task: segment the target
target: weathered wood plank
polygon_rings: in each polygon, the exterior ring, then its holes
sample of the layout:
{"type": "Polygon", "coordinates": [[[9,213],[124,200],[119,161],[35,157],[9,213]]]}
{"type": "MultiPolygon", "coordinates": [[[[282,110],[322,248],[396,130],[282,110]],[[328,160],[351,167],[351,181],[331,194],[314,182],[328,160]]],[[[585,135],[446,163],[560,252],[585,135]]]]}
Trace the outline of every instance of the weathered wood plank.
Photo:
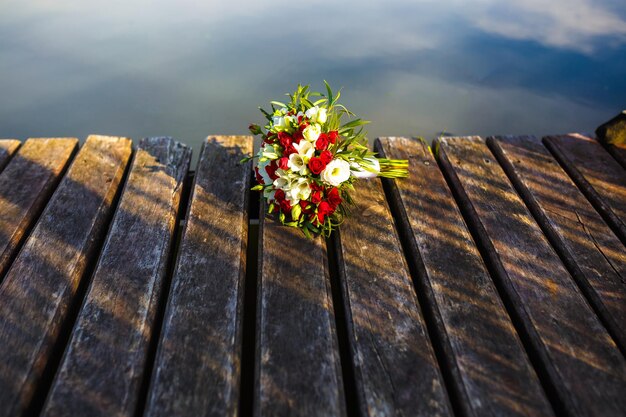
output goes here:
{"type": "Polygon", "coordinates": [[[342,226],[337,247],[338,268],[344,304],[348,335],[355,376],[355,382],[361,415],[368,416],[396,415],[431,416],[453,415],[443,381],[418,303],[411,279],[385,198],[380,179],[360,181],[353,196],[356,204],[354,212],[360,214],[347,220],[342,226]]]}
{"type": "Polygon", "coordinates": [[[320,237],[308,241],[297,229],[283,226],[261,215],[260,226],[257,333],[256,374],[254,415],[259,416],[338,416],[346,413],[333,309],[325,242],[320,237]]]}
{"type": "Polygon", "coordinates": [[[58,337],[79,284],[90,259],[97,255],[100,237],[105,233],[114,198],[117,192],[131,153],[131,140],[124,138],[90,136],[78,154],[41,216],[39,220],[8,272],[0,289],[0,385],[0,416],[21,416],[30,403],[58,337]]]}
{"type": "Polygon", "coordinates": [[[390,197],[390,203],[395,210],[395,219],[407,248],[407,259],[418,272],[416,279],[418,289],[428,302],[422,308],[428,310],[435,323],[444,354],[444,359],[453,381],[452,387],[465,416],[544,416],[552,414],[552,410],[515,330],[448,187],[427,144],[422,141],[403,138],[382,138],[376,145],[378,151],[390,158],[409,159],[409,178],[384,182],[390,197]]]}
{"type": "Polygon", "coordinates": [[[243,313],[243,287],[245,275],[248,226],[247,203],[251,169],[250,164],[239,164],[240,159],[253,153],[253,141],[251,137],[231,136],[220,136],[207,138],[200,155],[186,225],[179,252],[153,372],[150,390],[145,412],[145,416],[234,416],[238,414],[242,319],[243,313]]]}
{"type": "Polygon", "coordinates": [[[579,188],[618,236],[626,246],[626,172],[622,166],[604,150],[602,146],[595,140],[579,134],[571,134],[558,136],[547,136],[543,140],[545,144],[579,188]]]}
{"type": "Polygon", "coordinates": [[[34,223],[46,204],[59,181],[78,145],[78,139],[72,138],[44,138],[40,139],[30,139],[25,142],[0,176],[0,283],[15,254],[25,234],[34,223]]]}
{"type": "Polygon", "coordinates": [[[626,252],[622,244],[537,138],[526,136],[508,136],[491,138],[486,141],[551,242],[561,255],[565,264],[603,321],[623,353],[626,353],[626,252]]]}
{"type": "Polygon", "coordinates": [[[20,145],[20,141],[13,139],[2,139],[0,142],[0,173],[11,159],[12,155],[16,152],[20,145]]]}
{"type": "Polygon", "coordinates": [[[482,140],[477,137],[464,138],[440,138],[439,161],[445,172],[479,244],[484,248],[483,255],[493,268],[494,278],[513,318],[537,361],[541,375],[555,395],[556,404],[572,416],[621,416],[626,408],[626,360],[586,301],[545,237],[482,140]]]}
{"type": "Polygon", "coordinates": [[[143,138],[135,152],[129,175],[106,241],[63,359],[43,411],[44,416],[131,416],[135,415],[157,308],[161,293],[177,217],[183,182],[189,166],[192,149],[167,137],[143,138]]]}
{"type": "Polygon", "coordinates": [[[601,144],[614,158],[622,167],[622,168],[626,169],[626,144],[601,144]]]}

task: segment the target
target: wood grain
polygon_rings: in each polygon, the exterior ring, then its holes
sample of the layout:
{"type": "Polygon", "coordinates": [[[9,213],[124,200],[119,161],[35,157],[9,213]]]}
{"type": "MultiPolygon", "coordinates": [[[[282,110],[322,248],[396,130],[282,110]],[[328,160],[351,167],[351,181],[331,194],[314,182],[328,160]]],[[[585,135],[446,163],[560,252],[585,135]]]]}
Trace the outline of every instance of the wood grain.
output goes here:
{"type": "Polygon", "coordinates": [[[252,155],[253,143],[252,137],[232,136],[207,137],[200,155],[186,225],[179,252],[155,363],[145,416],[234,416],[238,414],[242,322],[243,310],[243,284],[245,276],[248,223],[247,202],[251,171],[250,163],[240,164],[240,158],[252,155]]]}
{"type": "Polygon", "coordinates": [[[626,353],[626,251],[619,240],[577,188],[571,180],[537,138],[529,136],[508,136],[491,138],[486,141],[551,242],[560,254],[566,266],[603,321],[623,353],[626,353]]]}
{"type": "Polygon", "coordinates": [[[0,139],[0,173],[8,163],[13,155],[17,150],[20,146],[20,141],[13,139],[0,139]]]}
{"type": "Polygon", "coordinates": [[[133,416],[136,410],[158,303],[162,289],[177,216],[183,182],[188,170],[191,154],[190,148],[168,137],[143,138],[135,152],[129,176],[102,252],[68,346],[43,411],[43,416],[133,416]]]}
{"type": "Polygon", "coordinates": [[[346,413],[334,317],[325,243],[320,237],[309,241],[297,229],[284,226],[262,216],[260,223],[259,276],[258,282],[256,374],[254,416],[340,416],[346,413]]]}
{"type": "Polygon", "coordinates": [[[475,238],[483,248],[483,255],[493,268],[493,276],[522,335],[536,359],[538,368],[554,395],[555,404],[571,416],[621,416],[626,408],[626,360],[582,295],[539,227],[532,217],[482,140],[477,137],[462,138],[440,138],[439,161],[473,231],[475,238]]]}
{"type": "Polygon", "coordinates": [[[27,232],[37,219],[57,185],[78,146],[78,139],[72,138],[44,138],[27,140],[0,175],[0,283],[27,232]]]}
{"type": "Polygon", "coordinates": [[[626,170],[613,158],[603,148],[597,141],[586,136],[578,134],[571,134],[558,136],[547,136],[543,140],[545,144],[579,188],[618,236],[626,246],[626,170]]]}
{"type": "Polygon", "coordinates": [[[356,205],[354,212],[360,214],[347,220],[342,226],[339,241],[337,258],[356,386],[361,414],[365,416],[398,415],[429,416],[444,416],[453,415],[443,381],[418,304],[411,279],[385,198],[380,179],[359,181],[353,196],[356,205]]]}
{"type": "Polygon", "coordinates": [[[0,288],[0,390],[0,416],[21,416],[32,400],[35,391],[62,327],[88,263],[97,254],[100,239],[106,231],[113,201],[117,192],[131,153],[131,140],[124,138],[90,136],[78,154],[41,216],[37,224],[9,270],[0,288]]]}
{"type": "Polygon", "coordinates": [[[427,144],[420,140],[401,138],[383,138],[376,143],[377,151],[390,158],[409,159],[409,178],[384,182],[399,230],[406,244],[407,258],[417,272],[417,285],[427,302],[421,307],[428,310],[434,321],[438,337],[441,342],[444,360],[452,378],[452,389],[465,416],[544,416],[552,414],[552,410],[508,315],[441,172],[427,144]]]}

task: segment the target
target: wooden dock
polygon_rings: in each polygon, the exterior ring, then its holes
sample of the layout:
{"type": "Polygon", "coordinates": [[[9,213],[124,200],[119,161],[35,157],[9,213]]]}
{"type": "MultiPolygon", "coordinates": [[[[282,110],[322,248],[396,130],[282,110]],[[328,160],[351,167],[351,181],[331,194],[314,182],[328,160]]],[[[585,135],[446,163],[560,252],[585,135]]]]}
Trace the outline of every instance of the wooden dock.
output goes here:
{"type": "Polygon", "coordinates": [[[190,170],[191,148],[169,138],[145,138],[134,145],[129,138],[90,136],[81,147],[73,137],[0,141],[0,417],[41,416],[462,416],[625,416],[626,403],[626,148],[607,148],[584,134],[538,137],[441,137],[431,149],[420,140],[381,137],[374,145],[386,157],[410,159],[409,179],[362,181],[354,194],[356,213],[329,240],[303,238],[298,231],[264,219],[258,193],[251,192],[251,165],[238,162],[253,151],[253,139],[246,136],[209,136],[203,144],[196,169],[190,170]]]}

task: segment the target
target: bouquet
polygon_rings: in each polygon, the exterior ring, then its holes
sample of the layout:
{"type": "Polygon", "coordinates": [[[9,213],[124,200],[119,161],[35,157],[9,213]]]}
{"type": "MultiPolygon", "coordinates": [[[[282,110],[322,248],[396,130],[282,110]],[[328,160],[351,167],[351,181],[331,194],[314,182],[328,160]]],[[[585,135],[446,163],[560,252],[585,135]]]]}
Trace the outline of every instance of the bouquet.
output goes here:
{"type": "Polygon", "coordinates": [[[262,137],[262,145],[255,156],[242,161],[258,158],[254,170],[258,184],[251,189],[261,191],[268,204],[268,213],[273,215],[284,225],[298,228],[309,238],[319,234],[328,237],[350,213],[350,208],[353,204],[350,193],[357,179],[379,177],[395,178],[407,176],[408,161],[378,158],[367,146],[367,138],[362,126],[370,122],[358,118],[344,106],[338,103],[340,92],[335,95],[326,81],[326,94],[310,92],[309,86],[299,86],[293,94],[286,94],[291,100],[287,103],[271,101],[271,113],[260,108],[268,122],[264,127],[254,124],[249,126],[251,133],[262,137]],[[343,124],[344,117],[349,119],[343,124]]]}

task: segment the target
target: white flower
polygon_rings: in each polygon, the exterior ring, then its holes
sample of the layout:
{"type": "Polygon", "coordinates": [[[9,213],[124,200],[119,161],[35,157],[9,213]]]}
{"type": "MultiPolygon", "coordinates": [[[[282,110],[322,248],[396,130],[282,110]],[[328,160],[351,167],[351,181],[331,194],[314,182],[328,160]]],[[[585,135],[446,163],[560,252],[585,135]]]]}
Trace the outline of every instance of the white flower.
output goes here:
{"type": "Polygon", "coordinates": [[[325,108],[319,108],[318,106],[314,106],[309,109],[305,112],[306,117],[307,117],[312,121],[310,122],[322,124],[326,122],[327,118],[327,109],[325,108]]]}
{"type": "Polygon", "coordinates": [[[317,114],[317,112],[319,108],[317,105],[306,110],[305,114],[309,119],[313,120],[317,114]]]}
{"type": "Polygon", "coordinates": [[[274,116],[272,117],[273,127],[276,128],[278,130],[280,130],[286,128],[286,122],[284,117],[278,116],[274,116]]]}
{"type": "Polygon", "coordinates": [[[322,124],[323,124],[326,122],[327,118],[327,109],[325,108],[320,108],[317,114],[316,122],[322,124]]]}
{"type": "Polygon", "coordinates": [[[362,165],[356,162],[352,162],[351,165],[352,176],[359,178],[373,178],[377,177],[380,171],[380,164],[376,158],[365,158],[366,163],[362,165]],[[365,165],[373,171],[365,169],[364,166],[365,165]]]}
{"type": "Polygon", "coordinates": [[[333,159],[320,174],[323,181],[331,185],[336,187],[345,181],[349,179],[350,175],[350,164],[342,159],[333,159]]]}
{"type": "Polygon", "coordinates": [[[321,133],[321,128],[319,124],[311,124],[304,129],[302,133],[304,138],[308,141],[311,142],[315,142],[321,133]]]}
{"type": "Polygon", "coordinates": [[[301,142],[293,145],[296,150],[300,156],[302,156],[306,163],[308,163],[309,159],[314,156],[315,150],[314,145],[310,142],[303,141],[299,141],[301,142]]]}
{"type": "Polygon", "coordinates": [[[302,175],[308,175],[308,170],[307,163],[301,155],[297,153],[294,153],[289,156],[288,166],[293,172],[298,172],[302,175]]]}
{"type": "Polygon", "coordinates": [[[291,183],[290,185],[291,189],[289,191],[289,195],[292,205],[297,203],[301,200],[305,200],[309,198],[311,194],[311,190],[309,181],[305,178],[299,178],[298,180],[291,183]]]}

